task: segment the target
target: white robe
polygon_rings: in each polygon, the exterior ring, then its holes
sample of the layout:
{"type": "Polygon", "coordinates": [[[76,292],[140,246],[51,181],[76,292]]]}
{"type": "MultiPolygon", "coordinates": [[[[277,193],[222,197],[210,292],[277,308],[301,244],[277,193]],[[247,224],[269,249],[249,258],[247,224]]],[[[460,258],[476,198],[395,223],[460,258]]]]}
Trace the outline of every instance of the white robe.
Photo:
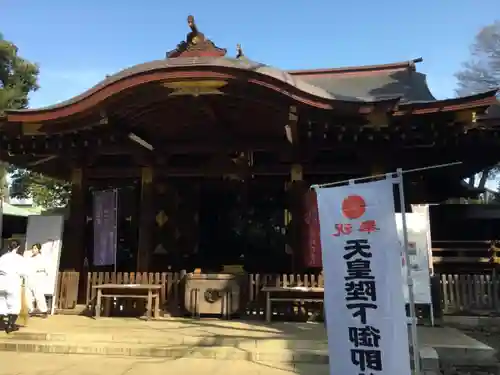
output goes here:
{"type": "Polygon", "coordinates": [[[48,310],[44,292],[47,280],[47,263],[45,257],[40,254],[33,256],[31,251],[26,255],[25,253],[25,258],[28,264],[30,274],[28,278],[27,289],[26,287],[28,307],[30,312],[34,311],[33,303],[33,299],[36,301],[37,309],[44,314],[48,310]]]}
{"type": "Polygon", "coordinates": [[[22,283],[21,277],[27,277],[29,273],[29,269],[24,257],[13,251],[0,256],[0,315],[6,315],[11,314],[18,315],[21,309],[22,283]]]}

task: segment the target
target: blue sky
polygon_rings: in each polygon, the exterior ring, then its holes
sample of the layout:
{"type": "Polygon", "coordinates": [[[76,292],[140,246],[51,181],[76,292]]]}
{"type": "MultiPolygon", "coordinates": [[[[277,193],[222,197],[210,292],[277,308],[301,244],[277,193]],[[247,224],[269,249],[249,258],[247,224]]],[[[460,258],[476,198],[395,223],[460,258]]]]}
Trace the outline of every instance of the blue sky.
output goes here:
{"type": "Polygon", "coordinates": [[[428,75],[429,87],[438,98],[454,96],[455,82],[453,74],[468,57],[470,44],[481,27],[494,21],[498,13],[498,0],[433,0],[408,1],[400,0],[357,1],[289,0],[221,1],[99,0],[72,1],[64,0],[2,0],[0,4],[1,14],[0,30],[5,38],[18,44],[21,55],[41,65],[40,90],[32,96],[31,107],[38,107],[53,104],[78,94],[110,74],[132,65],[162,58],[183,39],[188,31],[186,20],[187,14],[193,14],[201,31],[219,46],[226,48],[233,56],[237,42],[241,43],[247,56],[251,59],[284,69],[319,68],[397,62],[419,57],[425,58],[417,68],[428,75]]]}

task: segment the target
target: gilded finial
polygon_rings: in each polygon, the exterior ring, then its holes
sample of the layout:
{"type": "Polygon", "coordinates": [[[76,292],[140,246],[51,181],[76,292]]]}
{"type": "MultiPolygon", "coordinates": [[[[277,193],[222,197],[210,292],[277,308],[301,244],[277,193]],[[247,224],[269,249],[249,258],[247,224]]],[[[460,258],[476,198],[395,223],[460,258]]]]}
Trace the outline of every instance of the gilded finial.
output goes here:
{"type": "Polygon", "coordinates": [[[172,58],[184,56],[188,56],[192,57],[197,56],[224,56],[227,50],[216,47],[214,43],[207,39],[205,37],[203,33],[199,31],[196,25],[194,16],[190,14],[187,18],[187,23],[189,27],[190,31],[186,36],[185,40],[180,42],[175,49],[166,53],[166,58],[172,58]]]}
{"type": "Polygon", "coordinates": [[[187,35],[186,40],[187,44],[190,45],[194,45],[199,44],[204,42],[205,40],[204,34],[200,32],[199,31],[195,23],[195,21],[194,16],[190,15],[187,18],[188,25],[191,30],[191,32],[187,35]]]}

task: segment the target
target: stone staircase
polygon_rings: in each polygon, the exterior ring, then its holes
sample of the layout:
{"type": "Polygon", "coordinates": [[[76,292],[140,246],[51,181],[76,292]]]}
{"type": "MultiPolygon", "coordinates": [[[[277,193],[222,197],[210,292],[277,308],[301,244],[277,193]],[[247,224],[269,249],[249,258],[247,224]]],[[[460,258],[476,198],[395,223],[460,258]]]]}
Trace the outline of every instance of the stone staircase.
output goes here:
{"type": "MultiPolygon", "coordinates": [[[[44,319],[31,318],[28,326],[10,335],[0,332],[0,351],[10,352],[97,355],[112,357],[122,357],[176,359],[209,359],[243,361],[258,363],[270,363],[294,366],[313,364],[323,366],[328,365],[328,354],[325,327],[319,323],[294,323],[274,322],[268,325],[261,321],[207,320],[179,319],[173,318],[151,321],[129,318],[106,318],[96,319],[80,316],[57,315],[44,319]]],[[[440,369],[453,368],[496,368],[497,362],[494,349],[452,328],[436,327],[419,327],[420,355],[422,368],[427,375],[438,374],[440,369]]]]}
{"type": "Polygon", "coordinates": [[[327,343],[321,326],[307,325],[308,332],[300,332],[296,325],[291,325],[286,329],[276,329],[237,322],[204,321],[194,322],[180,322],[165,321],[145,322],[137,320],[109,319],[96,320],[80,317],[69,317],[59,318],[55,316],[45,321],[32,319],[27,327],[8,335],[0,332],[0,351],[65,354],[85,354],[110,356],[151,357],[175,359],[184,358],[206,358],[226,360],[242,360],[260,362],[287,363],[305,363],[328,364],[327,343]],[[79,321],[80,325],[67,324],[72,320],[79,321]],[[66,324],[57,324],[56,320],[65,321],[66,324]]]}

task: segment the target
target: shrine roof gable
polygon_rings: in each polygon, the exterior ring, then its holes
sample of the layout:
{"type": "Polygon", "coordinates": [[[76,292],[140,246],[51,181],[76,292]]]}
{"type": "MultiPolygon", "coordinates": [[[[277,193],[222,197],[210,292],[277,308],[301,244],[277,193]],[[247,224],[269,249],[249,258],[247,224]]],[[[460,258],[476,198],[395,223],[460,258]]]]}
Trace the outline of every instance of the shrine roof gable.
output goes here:
{"type": "Polygon", "coordinates": [[[305,81],[322,88],[334,96],[340,93],[344,95],[358,97],[367,100],[379,100],[390,97],[400,97],[402,103],[409,102],[428,102],[436,100],[429,88],[426,81],[426,75],[416,70],[416,64],[423,61],[422,57],[404,62],[328,69],[290,71],[289,73],[305,81]]]}

